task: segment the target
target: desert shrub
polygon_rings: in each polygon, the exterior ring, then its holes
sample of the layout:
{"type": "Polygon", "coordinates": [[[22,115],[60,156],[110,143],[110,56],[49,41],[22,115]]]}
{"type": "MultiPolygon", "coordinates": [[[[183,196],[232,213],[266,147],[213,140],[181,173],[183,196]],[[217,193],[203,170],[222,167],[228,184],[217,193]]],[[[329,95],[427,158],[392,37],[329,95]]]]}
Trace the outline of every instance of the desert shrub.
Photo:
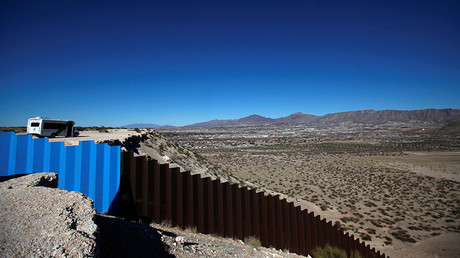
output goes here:
{"type": "Polygon", "coordinates": [[[351,258],[361,258],[361,257],[360,253],[356,250],[355,250],[351,252],[350,257],[351,258]]]}
{"type": "Polygon", "coordinates": [[[381,214],[386,216],[390,216],[384,209],[380,208],[377,209],[381,212],[381,214]]]}
{"type": "Polygon", "coordinates": [[[392,243],[392,239],[390,237],[386,236],[385,237],[385,242],[383,242],[387,245],[391,245],[392,243]]]}
{"type": "Polygon", "coordinates": [[[191,233],[195,234],[198,233],[197,227],[193,227],[187,226],[189,227],[186,227],[185,231],[191,233]]]}
{"type": "Polygon", "coordinates": [[[342,222],[346,223],[350,221],[356,223],[360,220],[359,219],[355,217],[344,217],[340,219],[342,222]]]}
{"type": "Polygon", "coordinates": [[[103,128],[102,129],[98,129],[98,132],[103,133],[109,133],[109,131],[107,129],[103,128]]]}
{"type": "Polygon", "coordinates": [[[361,233],[360,235],[362,240],[369,241],[371,241],[372,237],[371,239],[371,236],[365,233],[361,233]]]}
{"type": "Polygon", "coordinates": [[[244,239],[244,243],[253,247],[257,249],[259,249],[261,247],[261,243],[259,239],[254,236],[249,236],[244,239]]]}
{"type": "Polygon", "coordinates": [[[365,201],[364,204],[365,206],[370,207],[375,207],[378,206],[374,203],[370,201],[365,201]]]}
{"type": "Polygon", "coordinates": [[[367,228],[367,232],[370,234],[376,234],[376,230],[372,228],[367,228]]]}
{"type": "Polygon", "coordinates": [[[391,232],[391,236],[392,235],[396,238],[404,242],[408,242],[415,243],[416,241],[416,240],[412,238],[406,230],[400,229],[399,230],[391,232]]]}
{"type": "Polygon", "coordinates": [[[316,258],[347,258],[347,255],[345,250],[342,250],[338,248],[330,246],[331,245],[327,245],[324,247],[316,247],[313,251],[313,257],[316,258]]]}
{"type": "Polygon", "coordinates": [[[160,225],[164,227],[172,227],[173,224],[172,221],[168,220],[165,220],[161,221],[160,225]]]}
{"type": "Polygon", "coordinates": [[[342,228],[342,226],[340,222],[341,221],[335,221],[334,225],[338,227],[338,228],[342,228]]]}
{"type": "Polygon", "coordinates": [[[394,222],[398,219],[396,218],[395,217],[395,221],[393,221],[387,218],[383,218],[381,221],[384,223],[389,224],[387,225],[392,225],[396,223],[394,222]]]}
{"type": "Polygon", "coordinates": [[[75,127],[77,130],[82,131],[93,131],[104,132],[108,132],[107,128],[108,129],[114,129],[113,127],[109,127],[101,126],[100,127],[96,126],[91,126],[89,127],[75,127]]]}
{"type": "Polygon", "coordinates": [[[106,127],[102,126],[100,127],[96,127],[96,130],[101,133],[108,133],[109,132],[106,127]]]}

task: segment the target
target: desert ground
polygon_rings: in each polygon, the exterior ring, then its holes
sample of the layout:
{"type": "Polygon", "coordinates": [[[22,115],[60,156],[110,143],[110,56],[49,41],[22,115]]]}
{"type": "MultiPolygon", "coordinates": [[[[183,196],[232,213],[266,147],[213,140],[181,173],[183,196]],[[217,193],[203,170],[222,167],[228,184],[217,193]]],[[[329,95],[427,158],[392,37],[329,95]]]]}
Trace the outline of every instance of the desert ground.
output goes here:
{"type": "Polygon", "coordinates": [[[444,233],[460,233],[459,221],[460,191],[459,171],[460,159],[459,153],[413,153],[392,153],[393,156],[349,154],[314,154],[304,153],[248,154],[244,153],[214,154],[207,154],[206,157],[222,166],[235,176],[265,188],[293,197],[298,197],[316,205],[315,212],[330,220],[337,221],[346,229],[372,245],[387,253],[397,249],[406,247],[406,243],[420,242],[444,233]],[[448,159],[450,163],[444,163],[443,159],[448,159]]]}
{"type": "Polygon", "coordinates": [[[249,183],[257,188],[273,193],[278,193],[299,205],[339,225],[372,246],[392,257],[460,257],[460,227],[460,159],[459,138],[422,135],[411,129],[409,133],[400,131],[384,132],[376,132],[372,135],[364,134],[339,134],[299,136],[294,137],[274,136],[263,138],[260,131],[252,130],[258,134],[252,139],[247,131],[237,136],[234,129],[229,136],[218,129],[213,132],[209,128],[206,135],[200,134],[194,137],[190,130],[185,134],[176,132],[168,135],[185,145],[194,147],[198,153],[233,176],[249,183]]]}

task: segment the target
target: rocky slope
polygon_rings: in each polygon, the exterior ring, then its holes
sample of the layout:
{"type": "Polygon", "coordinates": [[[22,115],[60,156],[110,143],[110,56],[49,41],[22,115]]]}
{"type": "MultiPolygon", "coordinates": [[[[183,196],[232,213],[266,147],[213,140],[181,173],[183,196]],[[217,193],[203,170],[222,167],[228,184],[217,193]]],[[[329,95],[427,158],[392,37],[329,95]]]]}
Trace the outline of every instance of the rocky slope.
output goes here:
{"type": "Polygon", "coordinates": [[[203,176],[208,176],[214,179],[219,178],[222,182],[227,182],[245,184],[242,181],[234,177],[226,171],[212,163],[200,155],[196,153],[184,148],[178,144],[155,131],[150,130],[140,135],[134,135],[123,140],[113,140],[95,141],[98,142],[106,142],[111,145],[121,145],[124,150],[132,151],[139,155],[146,155],[151,158],[157,160],[161,165],[166,163],[173,167],[177,167],[181,168],[181,171],[189,171],[193,174],[200,174],[203,176]]]}
{"type": "Polygon", "coordinates": [[[92,218],[96,213],[93,207],[93,200],[80,193],[66,191],[54,188],[57,184],[57,173],[37,173],[11,179],[0,184],[0,257],[62,257],[66,256],[77,257],[94,256],[96,248],[96,239],[95,235],[97,227],[92,218]]]}

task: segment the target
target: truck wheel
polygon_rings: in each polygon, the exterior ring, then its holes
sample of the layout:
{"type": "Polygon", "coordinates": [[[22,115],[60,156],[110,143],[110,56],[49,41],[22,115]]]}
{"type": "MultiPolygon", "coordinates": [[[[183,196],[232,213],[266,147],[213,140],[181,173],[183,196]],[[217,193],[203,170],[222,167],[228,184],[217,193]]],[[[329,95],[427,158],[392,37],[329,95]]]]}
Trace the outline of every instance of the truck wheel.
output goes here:
{"type": "Polygon", "coordinates": [[[50,137],[51,138],[55,138],[56,136],[55,132],[54,134],[53,132],[50,137]]]}

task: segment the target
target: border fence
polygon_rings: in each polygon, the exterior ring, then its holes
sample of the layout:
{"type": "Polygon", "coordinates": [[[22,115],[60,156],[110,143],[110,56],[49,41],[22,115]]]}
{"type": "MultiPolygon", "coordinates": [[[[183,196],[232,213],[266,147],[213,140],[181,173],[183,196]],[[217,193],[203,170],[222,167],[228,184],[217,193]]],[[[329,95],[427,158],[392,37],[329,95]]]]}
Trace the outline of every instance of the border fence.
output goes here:
{"type": "Polygon", "coordinates": [[[80,141],[78,146],[64,146],[63,142],[49,142],[47,138],[33,139],[31,135],[16,135],[12,132],[0,132],[0,176],[12,176],[37,172],[56,172],[58,176],[58,188],[70,191],[78,191],[92,198],[97,211],[132,219],[140,217],[146,217],[158,223],[169,221],[172,225],[182,228],[195,228],[198,232],[243,240],[252,236],[259,239],[262,246],[285,250],[303,255],[311,254],[316,247],[323,247],[328,244],[346,251],[349,257],[356,250],[363,257],[387,257],[353,236],[346,233],[342,229],[278,196],[267,195],[263,192],[199,175],[181,171],[177,168],[170,168],[168,164],[162,164],[145,156],[134,156],[134,152],[121,152],[121,146],[109,146],[105,144],[96,144],[92,141],[80,141]]]}
{"type": "Polygon", "coordinates": [[[198,174],[193,175],[188,171],[182,172],[177,168],[170,168],[168,164],[159,164],[157,160],[150,159],[145,156],[134,156],[134,152],[121,152],[121,177],[122,183],[126,188],[121,191],[121,199],[130,200],[135,204],[130,206],[127,202],[120,204],[120,212],[128,216],[136,214],[150,219],[157,223],[168,221],[174,226],[182,228],[196,228],[198,232],[243,240],[252,236],[260,239],[262,246],[285,250],[303,255],[309,255],[318,246],[323,247],[328,244],[346,251],[349,258],[353,251],[359,252],[362,257],[385,257],[385,255],[350,235],[342,229],[323,219],[278,196],[266,195],[262,192],[226,182],[222,182],[218,179],[212,180],[208,177],[202,177],[198,174]]]}

